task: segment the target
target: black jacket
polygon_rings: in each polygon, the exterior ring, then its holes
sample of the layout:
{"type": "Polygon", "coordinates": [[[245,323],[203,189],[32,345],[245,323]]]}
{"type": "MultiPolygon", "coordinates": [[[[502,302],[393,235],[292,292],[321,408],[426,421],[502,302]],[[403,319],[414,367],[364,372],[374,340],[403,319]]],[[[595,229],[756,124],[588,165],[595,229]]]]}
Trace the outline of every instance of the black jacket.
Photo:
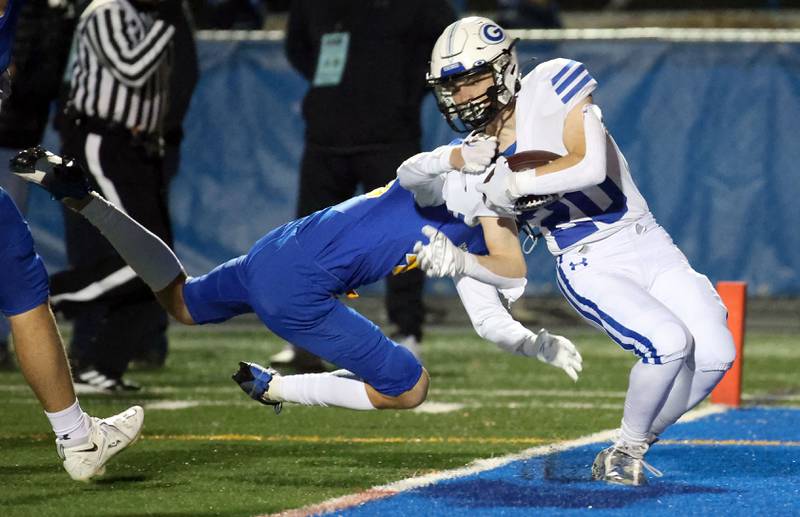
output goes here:
{"type": "Polygon", "coordinates": [[[292,0],[286,43],[287,56],[294,67],[309,81],[313,81],[322,35],[332,32],[350,32],[348,57],[341,82],[338,86],[310,87],[303,102],[307,144],[349,149],[420,140],[420,107],[425,91],[425,75],[434,43],[446,26],[455,20],[455,13],[447,0],[292,0]]]}
{"type": "Polygon", "coordinates": [[[24,3],[20,12],[14,44],[12,86],[12,96],[4,102],[0,114],[0,147],[23,148],[40,143],[47,123],[51,102],[56,99],[66,64],[76,21],[73,7],[69,3],[63,7],[50,7],[47,0],[29,0],[24,3]]]}

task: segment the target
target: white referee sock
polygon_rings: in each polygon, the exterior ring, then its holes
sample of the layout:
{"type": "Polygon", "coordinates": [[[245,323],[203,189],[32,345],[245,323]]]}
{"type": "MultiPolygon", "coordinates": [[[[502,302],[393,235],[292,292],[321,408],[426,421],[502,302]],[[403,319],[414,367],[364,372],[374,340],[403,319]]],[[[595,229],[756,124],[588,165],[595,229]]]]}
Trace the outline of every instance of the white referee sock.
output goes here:
{"type": "Polygon", "coordinates": [[[83,444],[87,442],[89,438],[89,417],[81,408],[77,398],[74,403],[68,407],[60,411],[52,413],[45,411],[45,413],[57,438],[58,442],[62,444],[66,447],[70,447],[83,444]]]}
{"type": "Polygon", "coordinates": [[[658,436],[668,427],[674,423],[683,415],[705,399],[722,378],[725,372],[720,370],[708,371],[693,370],[684,362],[665,403],[653,422],[650,432],[658,436]]]}
{"type": "Polygon", "coordinates": [[[164,290],[183,270],[182,265],[169,247],[157,236],[100,196],[93,195],[93,199],[80,212],[89,222],[99,229],[125,261],[154,292],[164,290]]]}
{"type": "Polygon", "coordinates": [[[309,406],[332,406],[358,410],[371,410],[376,409],[368,398],[365,385],[362,381],[335,375],[331,373],[319,373],[317,374],[305,374],[274,377],[269,385],[268,393],[269,399],[296,403],[309,406]]]}
{"type": "Polygon", "coordinates": [[[631,445],[640,445],[645,443],[653,421],[667,398],[676,376],[683,364],[682,360],[677,360],[662,364],[646,364],[638,361],[631,370],[629,385],[625,402],[620,440],[631,445]]]}

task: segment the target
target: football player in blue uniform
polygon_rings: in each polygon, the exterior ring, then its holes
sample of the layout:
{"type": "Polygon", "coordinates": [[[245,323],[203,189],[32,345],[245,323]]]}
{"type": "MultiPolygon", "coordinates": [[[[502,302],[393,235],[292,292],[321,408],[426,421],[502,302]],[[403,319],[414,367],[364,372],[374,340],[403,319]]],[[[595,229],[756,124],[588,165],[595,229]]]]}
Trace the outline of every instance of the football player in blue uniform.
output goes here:
{"type": "MultiPolygon", "coordinates": [[[[0,187],[0,312],[9,319],[17,358],[22,372],[41,404],[56,436],[57,449],[66,470],[73,479],[85,481],[104,472],[106,463],[110,458],[137,440],[143,423],[142,407],[135,406],[117,415],[104,419],[92,418],[82,410],[73,389],[72,379],[62,343],[49,303],[48,277],[41,259],[34,250],[31,234],[18,209],[5,191],[0,187]]],[[[0,0],[0,68],[3,77],[1,97],[7,98],[10,84],[7,69],[9,65],[15,24],[22,2],[15,0],[0,0]]]]}
{"type": "Polygon", "coordinates": [[[360,410],[414,408],[426,399],[429,377],[413,353],[391,341],[372,323],[337,298],[359,287],[418,265],[413,250],[423,225],[429,236],[441,232],[462,247],[459,293],[478,333],[512,353],[534,357],[561,368],[575,380],[581,368],[581,358],[571,341],[543,330],[536,334],[512,319],[500,300],[499,292],[511,299],[520,296],[524,287],[525,264],[519,249],[513,219],[501,218],[484,208],[478,196],[468,203],[448,195],[448,202],[420,209],[411,193],[395,181],[386,186],[278,227],[259,239],[247,254],[227,261],[202,277],[188,278],[176,256],[162,241],[97,194],[90,193],[77,166],[38,147],[21,152],[11,166],[19,176],[41,186],[96,226],[155,294],[172,317],[185,324],[217,323],[253,311],[274,334],[345,369],[340,372],[281,376],[273,370],[242,361],[233,379],[255,400],[274,407],[277,413],[285,401],[307,405],[336,406],[360,410]],[[468,225],[448,209],[460,203],[482,208],[478,216],[484,229],[468,225]]]}

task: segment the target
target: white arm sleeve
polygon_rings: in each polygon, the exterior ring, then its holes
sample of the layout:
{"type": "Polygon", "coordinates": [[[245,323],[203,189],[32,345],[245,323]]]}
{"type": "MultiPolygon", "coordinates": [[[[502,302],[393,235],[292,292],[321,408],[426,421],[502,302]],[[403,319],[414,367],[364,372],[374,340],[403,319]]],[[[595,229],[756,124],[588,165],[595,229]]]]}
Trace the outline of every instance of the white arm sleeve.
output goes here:
{"type": "Polygon", "coordinates": [[[476,255],[466,252],[464,254],[464,261],[463,274],[480,282],[500,290],[507,299],[512,303],[518,299],[524,292],[527,282],[527,278],[517,278],[505,277],[497,274],[482,265],[478,260],[476,255]]]}
{"type": "Polygon", "coordinates": [[[504,351],[520,355],[525,355],[525,345],[528,340],[534,341],[537,335],[515,320],[505,308],[502,303],[495,288],[472,278],[464,276],[458,276],[454,278],[457,291],[462,303],[466,310],[477,334],[483,338],[494,343],[504,351]]]}
{"type": "Polygon", "coordinates": [[[589,104],[583,108],[583,120],[586,145],[586,154],[580,162],[566,169],[537,177],[535,169],[515,174],[509,176],[510,181],[509,190],[514,196],[537,195],[561,193],[579,191],[600,183],[606,178],[606,146],[607,134],[601,120],[601,112],[597,106],[589,104]]]}
{"type": "Polygon", "coordinates": [[[445,182],[444,173],[453,170],[449,160],[454,146],[441,146],[430,152],[423,152],[411,157],[401,164],[397,171],[398,181],[403,188],[412,192],[417,203],[421,206],[437,206],[444,203],[443,190],[445,182]]]}

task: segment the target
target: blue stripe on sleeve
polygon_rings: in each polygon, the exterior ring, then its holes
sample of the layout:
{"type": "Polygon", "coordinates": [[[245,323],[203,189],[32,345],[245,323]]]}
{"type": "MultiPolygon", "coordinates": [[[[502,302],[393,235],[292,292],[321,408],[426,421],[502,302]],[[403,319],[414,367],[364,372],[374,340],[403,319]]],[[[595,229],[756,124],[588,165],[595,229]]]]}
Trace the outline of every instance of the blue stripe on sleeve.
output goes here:
{"type": "Polygon", "coordinates": [[[574,70],[556,89],[556,93],[560,95],[567,87],[571,84],[586,70],[585,66],[582,64],[574,70]]]}
{"type": "Polygon", "coordinates": [[[562,103],[566,104],[588,83],[593,79],[591,75],[587,73],[581,81],[571,90],[562,98],[562,103]]]}
{"type": "Polygon", "coordinates": [[[560,79],[575,63],[575,61],[570,60],[552,79],[551,81],[552,85],[555,85],[560,79]]]}

